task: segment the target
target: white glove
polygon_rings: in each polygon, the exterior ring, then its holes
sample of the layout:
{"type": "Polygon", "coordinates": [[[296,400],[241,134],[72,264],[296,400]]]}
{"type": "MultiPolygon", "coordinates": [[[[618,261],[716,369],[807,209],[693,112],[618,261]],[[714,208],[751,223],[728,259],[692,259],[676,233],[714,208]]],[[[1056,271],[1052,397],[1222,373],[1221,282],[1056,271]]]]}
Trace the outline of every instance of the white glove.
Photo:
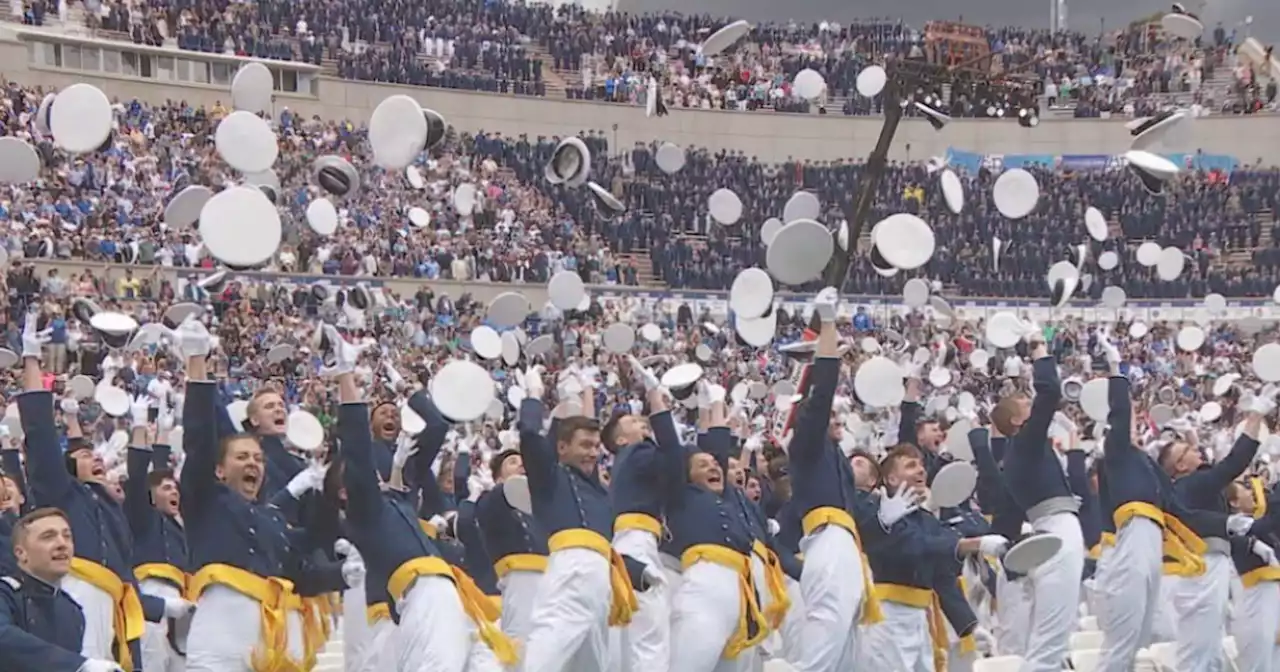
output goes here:
{"type": "Polygon", "coordinates": [[[1100,347],[1103,351],[1106,361],[1112,365],[1118,365],[1121,361],[1121,356],[1117,347],[1107,338],[1105,334],[1099,333],[1099,339],[1100,347]]]}
{"type": "Polygon", "coordinates": [[[78,401],[72,397],[65,397],[60,402],[59,406],[63,413],[67,415],[78,415],[80,408],[78,401]]]}
{"type": "Polygon", "coordinates": [[[175,416],[171,408],[162,407],[157,417],[157,426],[160,432],[168,432],[172,430],[175,425],[175,416]]]}
{"type": "Polygon", "coordinates": [[[981,626],[977,626],[970,634],[974,641],[975,647],[981,652],[985,652],[995,656],[997,642],[993,634],[981,626]]]}
{"type": "Polygon", "coordinates": [[[467,501],[476,502],[485,491],[482,479],[478,476],[473,475],[467,480],[468,496],[467,501]]]}
{"type": "Polygon", "coordinates": [[[340,334],[334,326],[325,324],[322,329],[332,350],[332,363],[327,362],[320,370],[322,376],[333,377],[341,374],[354,372],[360,355],[366,346],[347,342],[340,334]]]}
{"type": "Polygon", "coordinates": [[[696,401],[699,409],[709,409],[712,404],[712,398],[711,391],[705,380],[698,382],[696,388],[696,401]]]}
{"type": "Polygon", "coordinates": [[[399,469],[403,469],[409,457],[416,453],[418,449],[417,441],[406,435],[402,435],[397,442],[396,449],[393,455],[393,468],[399,469]]]}
{"type": "Polygon", "coordinates": [[[1265,416],[1272,412],[1276,406],[1275,402],[1261,394],[1253,396],[1246,410],[1250,412],[1265,416]]]}
{"type": "Polygon", "coordinates": [[[328,468],[327,464],[314,463],[309,465],[293,477],[286,486],[286,489],[294,499],[299,499],[308,492],[321,489],[328,468]]]}
{"type": "Polygon", "coordinates": [[[525,391],[527,397],[530,398],[540,400],[545,396],[545,386],[542,379],[542,366],[534,365],[525,370],[522,375],[517,371],[518,382],[525,391]]]}
{"type": "Polygon", "coordinates": [[[1228,532],[1230,536],[1243,536],[1248,534],[1252,527],[1255,521],[1252,517],[1242,514],[1230,514],[1226,522],[1228,532]]]}
{"type": "Polygon", "coordinates": [[[188,316],[176,329],[166,332],[172,347],[176,349],[177,353],[185,359],[208,356],[212,347],[212,338],[204,324],[200,322],[193,316],[188,316]]]}
{"type": "Polygon", "coordinates": [[[763,451],[763,440],[759,434],[754,434],[746,439],[743,446],[748,452],[757,453],[763,451]]]}
{"type": "Polygon", "coordinates": [[[633,377],[644,386],[647,393],[661,386],[660,379],[650,370],[644,367],[634,356],[628,355],[631,372],[633,377]]]}
{"type": "Polygon", "coordinates": [[[185,618],[195,610],[196,605],[184,599],[178,598],[164,597],[164,613],[166,618],[175,619],[185,618]]]}
{"type": "Polygon", "coordinates": [[[147,397],[144,395],[140,395],[132,401],[130,408],[131,428],[144,428],[149,424],[148,419],[149,406],[147,397]]]}
{"type": "Polygon", "coordinates": [[[457,443],[455,449],[456,453],[460,455],[468,455],[472,452],[471,441],[472,441],[470,437],[462,437],[457,443]]]}
{"type": "Polygon", "coordinates": [[[767,530],[770,535],[776,535],[780,533],[780,524],[774,519],[767,519],[767,530]]]}
{"type": "Polygon", "coordinates": [[[353,588],[364,585],[364,581],[367,571],[362,557],[356,548],[344,539],[339,539],[335,544],[335,553],[345,556],[340,570],[344,581],[349,588],[353,588]]]}
{"type": "Polygon", "coordinates": [[[883,491],[880,500],[878,514],[879,521],[886,530],[890,528],[904,517],[918,509],[921,503],[918,492],[908,491],[905,483],[899,486],[895,494],[889,497],[883,491]]]}
{"type": "Polygon", "coordinates": [[[1045,341],[1043,328],[1034,320],[1028,319],[1023,324],[1024,329],[1023,333],[1023,337],[1028,344],[1044,343],[1045,341]]]}
{"type": "Polygon", "coordinates": [[[827,287],[820,291],[813,301],[813,306],[822,323],[827,324],[835,322],[838,311],[839,301],[839,291],[834,287],[827,287]]]}
{"type": "Polygon", "coordinates": [[[40,360],[43,352],[43,346],[49,342],[51,338],[52,328],[47,328],[42,331],[38,330],[38,312],[32,311],[27,313],[22,333],[22,356],[40,360]]]}
{"type": "Polygon", "coordinates": [[[405,379],[393,365],[387,364],[385,367],[385,375],[392,386],[394,390],[399,390],[405,383],[405,379]]]}
{"type": "Polygon", "coordinates": [[[1275,566],[1280,565],[1275,552],[1273,548],[1263,542],[1256,540],[1252,540],[1250,547],[1250,551],[1265,563],[1271,566],[1275,566]]]}
{"type": "Polygon", "coordinates": [[[979,538],[979,548],[981,553],[985,555],[1000,556],[1006,552],[1010,545],[1009,540],[1001,535],[985,535],[979,538]]]}
{"type": "Polygon", "coordinates": [[[80,667],[78,672],[124,672],[122,668],[114,661],[94,659],[87,659],[80,667]]]}

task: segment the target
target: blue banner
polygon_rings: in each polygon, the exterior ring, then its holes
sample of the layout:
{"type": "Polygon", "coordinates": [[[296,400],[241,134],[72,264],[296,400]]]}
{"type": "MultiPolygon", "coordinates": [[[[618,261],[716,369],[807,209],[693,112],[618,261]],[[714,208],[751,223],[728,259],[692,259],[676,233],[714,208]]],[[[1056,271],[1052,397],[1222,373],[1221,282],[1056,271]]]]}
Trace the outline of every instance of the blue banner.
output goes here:
{"type": "MultiPolygon", "coordinates": [[[[1068,171],[1085,171],[1108,170],[1122,168],[1124,164],[1123,155],[1066,155],[1028,154],[1022,155],[994,154],[986,155],[949,148],[947,158],[950,165],[963,169],[967,172],[974,173],[983,168],[998,173],[1006,169],[1040,167],[1068,171]]],[[[1235,170],[1239,163],[1233,156],[1195,153],[1191,154],[1168,154],[1164,156],[1185,170],[1211,171],[1216,170],[1229,173],[1235,170]]]]}

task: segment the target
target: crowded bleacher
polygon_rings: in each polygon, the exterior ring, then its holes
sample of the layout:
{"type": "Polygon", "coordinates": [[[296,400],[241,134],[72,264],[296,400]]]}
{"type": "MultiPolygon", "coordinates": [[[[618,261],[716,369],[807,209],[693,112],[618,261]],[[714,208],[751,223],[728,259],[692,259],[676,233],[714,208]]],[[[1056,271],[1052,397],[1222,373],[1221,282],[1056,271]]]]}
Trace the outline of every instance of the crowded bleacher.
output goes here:
{"type": "MultiPolygon", "coordinates": [[[[347,79],[645,105],[649,78],[654,77],[667,107],[880,115],[882,100],[858,95],[854,78],[866,64],[906,59],[989,63],[996,71],[1033,80],[1048,112],[1088,118],[1108,115],[1145,116],[1176,106],[1192,106],[1200,113],[1250,113],[1273,108],[1276,95],[1258,84],[1255,72],[1234,63],[1233,50],[1242,38],[1237,27],[1215,26],[1197,43],[1165,38],[1149,17],[1101,34],[991,26],[973,37],[972,49],[958,51],[941,45],[956,29],[946,21],[911,27],[897,20],[835,17],[819,23],[761,24],[731,52],[710,59],[697,51],[698,42],[727,19],[705,15],[600,13],[577,6],[464,1],[336,7],[315,3],[171,4],[129,0],[114,0],[85,7],[86,20],[103,37],[212,53],[229,53],[318,64],[347,79]],[[819,96],[802,96],[794,89],[794,76],[807,67],[822,73],[828,88],[819,96]]],[[[988,117],[1011,103],[978,88],[955,91],[952,116],[988,117]]],[[[48,14],[42,6],[23,15],[27,23],[43,24],[48,14]]]]}
{"type": "MultiPolygon", "coordinates": [[[[244,63],[215,107],[119,98],[113,84],[9,82],[0,109],[0,639],[0,672],[989,672],[1273,670],[1280,665],[1280,433],[1280,171],[1212,152],[1176,153],[1181,132],[1214,103],[1201,96],[1214,67],[1229,67],[1232,40],[1178,5],[1156,22],[1179,41],[1140,22],[1106,48],[1078,34],[1000,29],[982,34],[1000,67],[1045,77],[1047,106],[1139,117],[1110,155],[975,154],[956,147],[943,156],[887,164],[864,217],[854,209],[867,159],[773,163],[663,140],[613,147],[604,128],[556,138],[464,131],[408,94],[379,95],[364,121],[301,114],[276,104],[271,73],[261,62],[244,63]]],[[[920,57],[920,32],[891,20],[812,26],[758,26],[711,50],[724,21],[493,4],[176,4],[149,1],[95,4],[95,25],[141,43],[331,64],[342,77],[496,92],[643,104],[636,77],[658,66],[668,106],[794,109],[839,101],[846,114],[874,113],[875,97],[853,103],[882,58],[920,57]],[[565,87],[564,71],[584,73],[582,88],[565,87]],[[794,100],[792,87],[831,95],[794,100]]],[[[912,92],[909,123],[941,132],[952,116],[994,115],[986,98],[937,100],[912,92]]],[[[1006,91],[995,76],[973,80],[975,97],[1006,91]]],[[[1011,101],[1003,123],[1025,123],[1026,101],[1011,101]]],[[[951,24],[952,47],[975,36],[951,24]]]]}
{"type": "MultiPolygon", "coordinates": [[[[823,205],[823,220],[835,224],[847,218],[860,169],[859,162],[768,165],[688,147],[685,167],[677,176],[664,173],[653,158],[658,144],[611,149],[603,132],[589,134],[597,178],[623,201],[627,210],[616,218],[601,218],[588,195],[548,184],[540,175],[559,139],[454,133],[419,164],[427,181],[421,190],[367,162],[360,162],[363,183],[377,185],[342,201],[342,234],[323,239],[305,225],[305,209],[318,190],[307,182],[306,157],[317,151],[341,151],[368,158],[365,129],[348,121],[304,119],[284,109],[277,121],[286,138],[278,169],[289,236],[273,270],[327,274],[544,282],[560,268],[579,270],[590,283],[726,291],[742,266],[763,261],[762,226],[778,216],[794,191],[811,190],[823,205]],[[708,196],[724,187],[742,197],[746,215],[733,227],[718,226],[708,213],[708,196]],[[485,187],[477,215],[466,222],[449,205],[458,185],[475,182],[485,187]],[[407,222],[413,206],[430,212],[430,223],[420,228],[407,222]]],[[[1230,296],[1262,296],[1280,281],[1273,264],[1249,264],[1251,253],[1265,261],[1276,217],[1277,170],[1187,171],[1163,202],[1148,202],[1138,182],[1114,179],[1114,172],[1035,170],[1043,192],[1040,209],[1016,226],[1003,219],[986,197],[997,174],[990,169],[958,170],[974,201],[960,216],[948,212],[925,164],[892,167],[878,187],[873,221],[902,210],[927,215],[938,236],[939,254],[927,268],[884,279],[863,258],[854,268],[844,290],[865,294],[897,294],[910,277],[926,277],[969,297],[1043,296],[1042,271],[1080,242],[1080,234],[1055,223],[1080,219],[1088,206],[1096,207],[1126,236],[1113,238],[1093,252],[1116,251],[1124,261],[1112,270],[1095,272],[1094,299],[1108,282],[1124,283],[1134,298],[1185,298],[1215,292],[1230,296]],[[1155,282],[1155,270],[1137,266],[1125,252],[1145,241],[1180,247],[1197,261],[1176,283],[1155,282]],[[992,240],[1005,241],[999,272],[992,272],[992,240]]],[[[207,135],[228,110],[164,108],[133,101],[124,105],[117,144],[110,152],[76,163],[52,162],[48,168],[75,188],[37,196],[10,186],[4,209],[15,226],[7,226],[5,246],[11,254],[182,267],[210,267],[188,232],[158,225],[169,186],[181,175],[194,174],[214,185],[233,179],[209,145],[190,139],[207,135]]],[[[5,102],[6,127],[16,134],[31,119],[42,96],[30,90],[5,102]]]]}

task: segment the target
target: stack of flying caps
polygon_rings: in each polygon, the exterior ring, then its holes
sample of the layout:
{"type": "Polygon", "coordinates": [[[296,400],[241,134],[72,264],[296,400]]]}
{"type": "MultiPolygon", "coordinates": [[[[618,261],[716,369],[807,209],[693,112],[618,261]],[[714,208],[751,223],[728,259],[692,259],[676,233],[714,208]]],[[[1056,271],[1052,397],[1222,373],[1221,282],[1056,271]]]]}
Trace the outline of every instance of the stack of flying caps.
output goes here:
{"type": "Polygon", "coordinates": [[[774,337],[777,330],[777,315],[774,309],[774,286],[769,274],[758,268],[748,268],[740,272],[735,279],[730,292],[729,307],[733,314],[735,331],[742,344],[754,347],[766,347],[774,337]]]}

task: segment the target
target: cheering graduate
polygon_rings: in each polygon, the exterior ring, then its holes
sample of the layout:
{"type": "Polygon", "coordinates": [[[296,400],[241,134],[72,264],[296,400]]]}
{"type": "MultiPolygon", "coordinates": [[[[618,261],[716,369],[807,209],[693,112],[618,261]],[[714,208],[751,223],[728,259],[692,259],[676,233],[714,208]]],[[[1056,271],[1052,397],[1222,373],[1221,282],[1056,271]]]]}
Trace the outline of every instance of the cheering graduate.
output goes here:
{"type": "Polygon", "coordinates": [[[74,552],[71,525],[66,515],[54,508],[43,508],[29,512],[14,525],[13,541],[18,573],[0,577],[0,667],[8,672],[124,672],[114,660],[87,659],[79,653],[85,631],[83,615],[79,604],[59,586],[69,574],[74,552]]]}
{"type": "Polygon", "coordinates": [[[754,537],[750,523],[741,515],[738,502],[726,485],[728,446],[704,453],[703,449],[676,450],[680,440],[669,412],[652,417],[653,431],[668,464],[669,498],[666,504],[667,524],[672,536],[672,550],[680,559],[683,572],[672,603],[672,669],[703,672],[751,669],[752,657],[747,653],[767,636],[769,625],[761,609],[750,562],[754,537]]]}
{"type": "Polygon", "coordinates": [[[615,520],[608,493],[597,472],[600,450],[600,428],[594,418],[570,417],[553,422],[554,450],[543,435],[543,396],[546,392],[537,366],[527,369],[522,377],[525,396],[517,420],[534,517],[548,536],[549,562],[539,587],[524,656],[524,672],[556,672],[603,669],[609,660],[608,627],[628,625],[638,604],[632,579],[621,556],[609,544],[615,520]]]}
{"type": "Polygon", "coordinates": [[[1227,660],[1222,644],[1232,579],[1231,542],[1224,521],[1230,511],[1227,492],[1232,483],[1246,471],[1255,458],[1260,444],[1257,439],[1263,419],[1275,406],[1267,399],[1259,394],[1251,399],[1242,432],[1227,455],[1215,464],[1207,464],[1198,446],[1185,440],[1177,440],[1163,446],[1158,457],[1159,464],[1172,479],[1175,494],[1192,512],[1187,524],[1205,542],[1204,571],[1197,576],[1165,576],[1163,580],[1173,582],[1173,610],[1176,617],[1178,669],[1220,672],[1225,669],[1227,660]]]}
{"type": "MultiPolygon", "coordinates": [[[[927,473],[922,454],[914,445],[901,444],[890,450],[879,466],[885,487],[896,494],[880,498],[874,519],[860,518],[861,527],[866,533],[867,556],[875,579],[875,592],[880,602],[883,620],[867,627],[862,645],[862,663],[869,668],[906,672],[942,671],[946,669],[947,633],[937,587],[954,595],[958,590],[957,580],[964,558],[980,554],[999,556],[1007,549],[1008,540],[997,535],[967,538],[942,523],[933,513],[920,509],[918,503],[925,499],[927,473]]],[[[960,633],[966,634],[977,625],[971,609],[955,618],[960,633]]]]}
{"type": "Polygon", "coordinates": [[[247,434],[217,435],[220,406],[215,383],[208,380],[207,358],[210,350],[210,336],[203,325],[189,317],[169,337],[185,361],[188,384],[183,413],[185,461],[180,478],[182,495],[180,509],[186,529],[193,574],[187,588],[197,605],[188,640],[187,672],[249,672],[306,668],[319,643],[314,632],[304,630],[302,599],[295,590],[295,579],[319,592],[345,589],[340,574],[310,571],[304,560],[302,531],[290,530],[280,510],[259,502],[265,475],[263,451],[256,438],[247,434]]]}
{"type": "Polygon", "coordinates": [[[367,569],[366,582],[385,582],[399,622],[389,637],[390,657],[383,661],[399,672],[492,672],[516,661],[516,650],[492,621],[497,617],[491,604],[468,575],[446,562],[419,524],[411,501],[401,492],[383,490],[374,455],[368,406],[363,400],[353,373],[361,348],[344,341],[333,326],[323,326],[331,350],[323,373],[336,379],[341,406],[339,412],[340,459],[331,464],[329,473],[340,472],[348,532],[367,569]]]}
{"type": "Polygon", "coordinates": [[[507,502],[504,491],[507,481],[514,476],[525,477],[522,455],[515,449],[505,449],[492,456],[490,469],[496,483],[494,488],[481,495],[476,506],[476,519],[481,531],[486,549],[493,559],[501,593],[502,605],[501,625],[504,633],[518,642],[524,642],[529,632],[539,583],[547,566],[547,539],[534,517],[513,507],[507,502]]]}
{"type": "MultiPolygon", "coordinates": [[[[167,408],[161,408],[156,420],[156,432],[154,444],[148,425],[148,404],[145,398],[138,398],[131,406],[132,430],[127,460],[128,478],[124,484],[124,512],[135,541],[133,559],[141,593],[165,599],[182,599],[185,593],[188,573],[188,553],[185,533],[179,516],[180,495],[176,476],[169,467],[171,448],[166,441],[174,418],[167,408]]],[[[161,623],[147,623],[142,642],[143,669],[149,672],[180,672],[184,666],[185,642],[179,641],[177,629],[167,620],[161,623]]]]}
{"type": "MultiPolygon", "coordinates": [[[[663,502],[670,485],[665,456],[666,451],[684,455],[677,436],[671,444],[675,431],[665,393],[656,377],[632,357],[629,362],[632,375],[645,389],[651,420],[628,414],[613,418],[601,431],[603,446],[616,456],[610,475],[610,499],[615,514],[612,545],[617,552],[644,564],[646,573],[655,579],[662,576],[662,564],[659,554],[659,542],[663,535],[663,502]],[[653,435],[653,424],[670,430],[667,443],[660,443],[653,435]]],[[[617,658],[624,672],[666,672],[670,663],[671,611],[669,606],[670,596],[665,586],[659,584],[637,594],[638,609],[621,633],[617,658]]]]}
{"type": "MultiPolygon", "coordinates": [[[[1103,338],[1101,345],[1112,373],[1108,382],[1109,430],[1104,442],[1103,466],[1099,474],[1099,494],[1103,509],[1115,526],[1115,543],[1097,576],[1097,589],[1100,595],[1099,625],[1104,633],[1103,651],[1099,669],[1112,672],[1131,671],[1139,649],[1151,638],[1165,555],[1184,567],[1182,576],[1200,576],[1206,569],[1201,558],[1208,549],[1204,541],[1182,522],[1194,515],[1180,501],[1171,483],[1154,458],[1134,445],[1129,434],[1133,422],[1129,380],[1119,374],[1119,351],[1103,338]]],[[[1226,515],[1216,515],[1231,536],[1247,532],[1252,521],[1239,517],[1231,521],[1226,515]]],[[[1196,515],[1208,525],[1215,514],[1204,510],[1196,515]]]]}
{"type": "Polygon", "coordinates": [[[1277,641],[1280,630],[1280,566],[1275,549],[1280,547],[1275,530],[1280,521],[1280,499],[1274,490],[1268,494],[1262,478],[1253,477],[1245,483],[1232,483],[1229,496],[1232,512],[1253,517],[1260,523],[1251,527],[1251,535],[1247,537],[1232,537],[1231,557],[1240,581],[1235,599],[1230,633],[1235,639],[1238,653],[1234,666],[1241,672],[1272,672],[1280,662],[1280,645],[1277,641]]]}
{"type": "Polygon", "coordinates": [[[1048,437],[1049,427],[1062,396],[1056,361],[1048,352],[1042,331],[1035,326],[1028,330],[1027,338],[1033,364],[1034,402],[1022,395],[1003,398],[999,404],[1009,409],[1010,425],[1018,428],[1003,456],[1003,473],[1012,499],[1024,513],[1035,532],[1057,535],[1062,541],[1061,550],[1048,562],[1038,567],[1029,575],[1033,617],[1027,639],[1024,672],[1057,672],[1067,659],[1069,638],[1076,625],[1085,551],[1082,531],[1077,513],[1079,506],[1071,491],[1062,467],[1048,437]]]}
{"type": "Polygon", "coordinates": [[[837,289],[828,286],[814,300],[814,309],[821,322],[815,359],[810,370],[812,386],[801,407],[793,436],[788,445],[794,505],[801,518],[804,537],[799,544],[804,558],[800,592],[806,610],[800,638],[800,660],[790,661],[799,672],[837,672],[852,668],[857,657],[858,620],[873,621],[879,616],[874,594],[868,591],[870,570],[865,563],[852,510],[858,497],[852,468],[840,448],[828,439],[830,416],[840,372],[837,331],[835,325],[839,295],[837,289]]]}
{"type": "Polygon", "coordinates": [[[179,597],[162,599],[138,594],[132,558],[134,541],[123,511],[106,484],[106,469],[89,444],[75,438],[64,457],[56,434],[52,395],[44,388],[39,358],[47,335],[37,330],[37,313],[28,314],[23,332],[23,393],[17,400],[26,439],[27,473],[31,497],[38,505],[59,507],[65,514],[79,543],[62,587],[79,603],[84,614],[85,630],[82,649],[85,657],[117,660],[125,670],[137,670],[142,665],[140,643],[146,621],[157,622],[164,618],[186,618],[192,605],[179,597]]]}

